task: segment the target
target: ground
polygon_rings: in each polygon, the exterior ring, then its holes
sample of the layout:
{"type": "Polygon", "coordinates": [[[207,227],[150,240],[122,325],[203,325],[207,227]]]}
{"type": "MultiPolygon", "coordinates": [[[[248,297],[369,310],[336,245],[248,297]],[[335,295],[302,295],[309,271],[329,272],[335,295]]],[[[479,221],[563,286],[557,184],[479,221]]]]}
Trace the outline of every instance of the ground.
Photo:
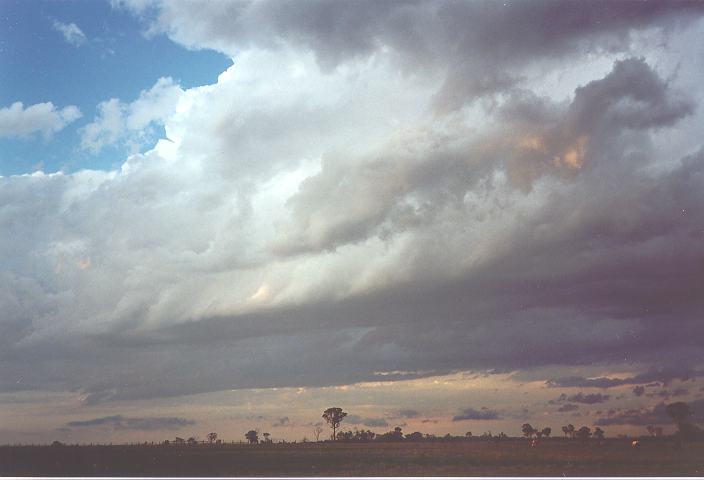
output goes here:
{"type": "Polygon", "coordinates": [[[586,475],[609,476],[704,476],[704,442],[685,445],[679,449],[670,441],[642,441],[638,448],[633,448],[629,440],[613,438],[602,443],[552,439],[532,448],[525,440],[513,439],[497,443],[481,441],[417,443],[325,443],[254,445],[238,444],[179,446],[88,446],[0,447],[0,476],[539,476],[577,476],[586,475]]]}

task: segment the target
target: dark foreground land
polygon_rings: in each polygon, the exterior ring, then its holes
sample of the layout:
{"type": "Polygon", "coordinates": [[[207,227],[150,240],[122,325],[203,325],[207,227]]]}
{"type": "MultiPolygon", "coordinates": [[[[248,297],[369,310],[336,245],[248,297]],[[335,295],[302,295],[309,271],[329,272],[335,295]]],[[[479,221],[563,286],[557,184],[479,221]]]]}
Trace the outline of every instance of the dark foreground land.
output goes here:
{"type": "Polygon", "coordinates": [[[633,448],[627,440],[608,440],[602,444],[554,439],[532,448],[526,441],[512,440],[497,443],[476,441],[444,443],[345,443],[249,445],[236,444],[184,446],[88,446],[0,447],[0,476],[536,476],[540,475],[551,476],[704,476],[704,442],[688,444],[677,450],[668,442],[642,442],[638,448],[633,448]]]}

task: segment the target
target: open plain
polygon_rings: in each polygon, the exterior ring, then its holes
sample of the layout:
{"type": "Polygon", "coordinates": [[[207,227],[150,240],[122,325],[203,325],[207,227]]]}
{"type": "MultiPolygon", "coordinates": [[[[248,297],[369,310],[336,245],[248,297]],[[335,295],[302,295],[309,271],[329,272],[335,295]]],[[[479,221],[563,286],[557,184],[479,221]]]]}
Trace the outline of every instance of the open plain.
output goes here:
{"type": "Polygon", "coordinates": [[[258,445],[236,444],[181,446],[146,445],[80,446],[0,446],[0,476],[586,476],[704,476],[704,442],[686,444],[679,450],[670,441],[642,442],[636,449],[625,439],[610,439],[601,443],[552,439],[532,448],[525,440],[512,439],[500,442],[469,441],[465,442],[435,442],[311,443],[258,445]]]}

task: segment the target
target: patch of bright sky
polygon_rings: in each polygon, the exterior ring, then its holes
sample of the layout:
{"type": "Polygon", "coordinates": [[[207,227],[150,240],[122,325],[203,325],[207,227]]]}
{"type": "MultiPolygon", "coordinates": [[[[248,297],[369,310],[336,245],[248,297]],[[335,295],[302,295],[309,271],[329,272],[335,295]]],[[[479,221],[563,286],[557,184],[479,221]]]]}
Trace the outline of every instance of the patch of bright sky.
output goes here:
{"type": "Polygon", "coordinates": [[[15,102],[22,102],[25,108],[38,103],[51,102],[59,109],[75,104],[84,115],[47,140],[38,133],[25,138],[0,138],[0,176],[32,172],[39,169],[49,172],[60,170],[69,172],[84,169],[114,169],[124,161],[128,153],[124,147],[107,148],[97,155],[81,150],[78,129],[92,121],[99,103],[114,97],[127,102],[137,99],[141,90],[149,89],[161,77],[171,77],[184,88],[215,83],[218,75],[233,63],[225,55],[211,51],[190,51],[174,43],[162,35],[149,37],[144,34],[146,26],[127,12],[111,6],[107,1],[63,1],[1,0],[0,5],[0,108],[7,108],[15,102]],[[79,45],[69,43],[55,27],[55,22],[77,25],[87,38],[79,45]]]}
{"type": "MultiPolygon", "coordinates": [[[[462,435],[468,430],[478,435],[487,430],[521,436],[520,426],[527,421],[540,428],[548,426],[559,436],[561,426],[570,423],[590,426],[610,409],[650,408],[663,400],[655,394],[663,387],[649,387],[648,393],[634,400],[631,385],[603,389],[593,388],[548,388],[544,380],[518,381],[514,373],[486,375],[469,372],[456,373],[408,380],[367,382],[329,387],[295,388],[274,388],[231,390],[153,400],[121,401],[95,405],[82,404],[81,395],[75,392],[20,392],[0,394],[0,417],[6,419],[0,430],[0,443],[14,441],[50,443],[54,439],[75,442],[111,441],[117,442],[158,441],[176,436],[204,438],[207,432],[214,431],[226,441],[242,441],[244,432],[252,428],[270,432],[275,439],[299,440],[304,436],[311,438],[313,425],[321,421],[322,410],[333,405],[340,406],[352,416],[364,419],[385,419],[387,425],[369,426],[343,421],[342,429],[367,428],[381,434],[399,424],[406,434],[416,430],[425,433],[462,435]],[[69,420],[84,421],[113,415],[117,413],[126,417],[178,417],[194,420],[195,424],[169,431],[113,431],[109,426],[61,431],[69,420]],[[591,404],[579,403],[577,411],[559,412],[560,403],[549,404],[563,393],[570,395],[580,393],[609,395],[607,402],[591,404]],[[484,407],[498,411],[500,419],[492,420],[452,420],[466,408],[480,410],[484,407]],[[520,395],[524,411],[515,405],[515,395],[520,395]],[[402,410],[415,411],[418,415],[402,416],[402,410]],[[289,418],[285,425],[279,420],[284,417],[289,418]]],[[[678,398],[685,401],[701,398],[701,379],[686,382],[674,381],[670,389],[685,387],[691,393],[678,398]]],[[[628,370],[616,372],[595,366],[577,372],[591,371],[590,376],[629,377],[637,372],[628,370]]],[[[644,426],[605,426],[608,436],[624,433],[635,435],[644,433],[644,426]]],[[[553,371],[559,375],[566,375],[571,369],[552,367],[542,372],[553,371]]],[[[672,425],[663,425],[668,433],[672,431],[672,425]]],[[[324,437],[330,434],[325,424],[324,437]]]]}

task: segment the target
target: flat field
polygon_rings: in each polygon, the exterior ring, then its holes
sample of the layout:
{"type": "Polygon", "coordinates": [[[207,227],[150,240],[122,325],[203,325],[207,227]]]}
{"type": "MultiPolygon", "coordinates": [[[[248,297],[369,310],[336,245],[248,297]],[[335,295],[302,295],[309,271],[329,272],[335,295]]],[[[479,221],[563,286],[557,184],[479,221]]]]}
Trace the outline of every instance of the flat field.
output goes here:
{"type": "Polygon", "coordinates": [[[238,444],[179,446],[12,446],[0,447],[0,476],[547,476],[704,476],[704,442],[690,443],[677,450],[671,442],[643,441],[638,448],[633,448],[627,440],[608,440],[603,443],[551,439],[533,448],[524,440],[509,440],[497,443],[480,441],[415,443],[324,443],[253,445],[238,444]]]}

